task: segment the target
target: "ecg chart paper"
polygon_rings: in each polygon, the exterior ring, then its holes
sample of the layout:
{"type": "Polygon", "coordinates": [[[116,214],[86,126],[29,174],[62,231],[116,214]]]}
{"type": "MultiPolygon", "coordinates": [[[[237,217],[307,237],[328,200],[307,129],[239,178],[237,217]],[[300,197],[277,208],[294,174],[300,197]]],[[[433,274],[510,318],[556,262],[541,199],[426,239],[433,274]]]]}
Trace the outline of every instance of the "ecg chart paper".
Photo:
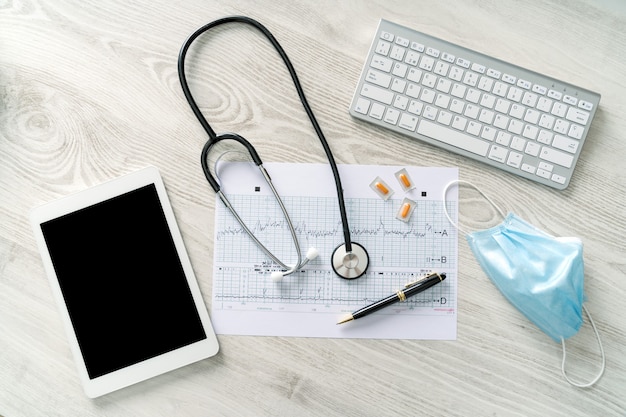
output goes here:
{"type": "MultiPolygon", "coordinates": [[[[429,168],[402,166],[339,165],[352,241],[361,244],[368,251],[370,263],[366,274],[354,280],[345,280],[335,275],[330,264],[331,253],[344,239],[335,186],[331,169],[327,164],[295,164],[269,163],[264,164],[291,217],[303,255],[311,247],[318,248],[319,256],[297,272],[276,283],[270,278],[271,272],[281,269],[262,252],[220,200],[216,198],[212,320],[217,334],[310,337],[456,340],[457,322],[458,234],[444,214],[443,191],[447,183],[458,179],[458,168],[429,168]],[[446,280],[421,293],[362,318],[340,325],[335,324],[345,315],[394,293],[430,272],[446,273],[446,280]],[[395,191],[391,198],[384,201],[369,186],[376,176],[382,179],[395,191]],[[405,196],[417,203],[408,223],[395,218],[405,196]],[[405,167],[416,187],[405,194],[394,174],[405,167]]],[[[217,174],[223,191],[246,224],[277,258],[288,265],[297,263],[297,256],[286,221],[272,193],[255,164],[223,162],[217,166],[217,174]]],[[[448,192],[446,204],[451,218],[456,222],[458,210],[458,194],[455,187],[448,192]]]]}

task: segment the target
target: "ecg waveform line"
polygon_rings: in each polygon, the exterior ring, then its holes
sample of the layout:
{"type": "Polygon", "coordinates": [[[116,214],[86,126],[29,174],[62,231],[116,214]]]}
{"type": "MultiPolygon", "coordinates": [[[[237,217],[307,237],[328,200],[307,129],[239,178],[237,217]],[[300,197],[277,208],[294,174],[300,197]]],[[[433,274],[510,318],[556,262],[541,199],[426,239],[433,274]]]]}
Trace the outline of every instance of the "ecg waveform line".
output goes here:
{"type": "MultiPolygon", "coordinates": [[[[360,228],[356,227],[350,228],[351,236],[358,236],[377,237],[396,236],[405,239],[410,237],[417,238],[423,238],[427,237],[431,234],[444,236],[448,236],[448,230],[444,229],[440,231],[434,231],[432,226],[428,223],[424,225],[426,231],[420,231],[413,227],[403,230],[388,227],[388,226],[381,215],[377,220],[375,228],[360,228]]],[[[306,221],[301,221],[293,224],[296,234],[309,238],[337,237],[343,234],[340,221],[332,229],[321,230],[309,227],[306,221]]],[[[255,234],[267,233],[271,230],[278,230],[283,231],[287,229],[287,224],[285,220],[279,221],[267,217],[264,221],[258,219],[252,227],[248,226],[251,231],[255,234]]],[[[234,236],[245,235],[246,231],[240,226],[227,226],[216,233],[216,239],[221,240],[228,236],[234,236]]]]}
{"type": "MultiPolygon", "coordinates": [[[[412,220],[408,224],[395,219],[395,203],[372,199],[348,199],[347,204],[350,229],[352,238],[367,247],[371,257],[384,262],[393,262],[400,267],[419,267],[421,263],[428,262],[430,267],[436,266],[432,261],[444,259],[449,268],[455,265],[456,230],[450,228],[442,214],[443,202],[428,200],[418,201],[412,220]],[[446,223],[441,222],[442,217],[446,223]]],[[[318,248],[321,252],[330,254],[343,238],[343,232],[335,199],[329,198],[293,197],[287,196],[282,199],[291,216],[295,231],[302,246],[308,245],[318,248]]],[[[240,210],[242,218],[251,220],[246,226],[281,259],[295,259],[295,251],[291,244],[287,223],[274,200],[263,196],[229,195],[229,200],[240,210]]],[[[255,245],[229,211],[222,208],[216,232],[217,260],[239,262],[246,259],[265,259],[265,255],[255,245]]]]}
{"type": "MultiPolygon", "coordinates": [[[[220,268],[216,277],[218,284],[215,301],[221,303],[247,304],[252,303],[263,305],[278,303],[285,305],[315,304],[338,307],[349,305],[366,305],[391,294],[404,286],[404,284],[417,278],[416,274],[402,273],[369,273],[358,281],[349,282],[340,280],[325,271],[305,271],[297,277],[297,282],[277,287],[268,280],[268,274],[251,274],[244,268],[220,268]]],[[[455,298],[451,290],[451,285],[455,277],[451,276],[442,283],[410,298],[397,306],[406,309],[421,307],[439,308],[437,307],[455,308],[455,298]]]]}

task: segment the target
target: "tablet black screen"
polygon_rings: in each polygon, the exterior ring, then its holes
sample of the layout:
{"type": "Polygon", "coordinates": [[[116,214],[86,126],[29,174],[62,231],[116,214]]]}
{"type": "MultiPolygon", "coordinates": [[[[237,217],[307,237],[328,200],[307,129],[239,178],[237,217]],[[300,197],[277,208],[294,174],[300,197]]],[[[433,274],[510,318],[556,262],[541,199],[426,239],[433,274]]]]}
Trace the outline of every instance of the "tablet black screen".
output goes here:
{"type": "Polygon", "coordinates": [[[207,338],[206,337],[154,185],[149,185],[44,223],[41,227],[90,378],[95,378],[207,338]]]}

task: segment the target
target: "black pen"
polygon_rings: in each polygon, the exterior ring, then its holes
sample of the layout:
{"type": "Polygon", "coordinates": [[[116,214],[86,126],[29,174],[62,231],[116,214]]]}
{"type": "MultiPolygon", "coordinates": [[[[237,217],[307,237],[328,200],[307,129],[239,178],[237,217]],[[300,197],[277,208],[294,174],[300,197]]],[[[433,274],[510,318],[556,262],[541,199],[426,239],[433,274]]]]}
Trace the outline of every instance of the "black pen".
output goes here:
{"type": "Polygon", "coordinates": [[[405,301],[407,298],[419,293],[437,284],[446,278],[446,273],[433,273],[426,276],[417,281],[407,284],[403,290],[399,290],[394,294],[371,304],[356,311],[350,314],[336,324],[340,324],[363,317],[393,303],[405,301]]]}

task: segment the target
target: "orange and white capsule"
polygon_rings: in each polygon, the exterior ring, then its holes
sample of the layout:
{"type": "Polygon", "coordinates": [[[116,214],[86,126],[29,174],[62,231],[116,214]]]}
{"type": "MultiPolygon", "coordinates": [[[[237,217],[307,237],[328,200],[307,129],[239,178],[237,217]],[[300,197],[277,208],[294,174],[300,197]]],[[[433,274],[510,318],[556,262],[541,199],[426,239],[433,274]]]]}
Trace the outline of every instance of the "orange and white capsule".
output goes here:
{"type": "Polygon", "coordinates": [[[407,198],[404,198],[397,212],[396,217],[399,221],[408,222],[410,219],[411,215],[414,210],[416,206],[416,202],[407,198]]]}
{"type": "Polygon", "coordinates": [[[394,192],[392,188],[379,177],[376,177],[370,184],[370,188],[380,197],[384,200],[388,199],[392,196],[394,192]]]}
{"type": "Polygon", "coordinates": [[[395,173],[396,178],[404,191],[407,192],[415,188],[415,186],[407,170],[405,169],[401,169],[401,170],[395,173]]]}

